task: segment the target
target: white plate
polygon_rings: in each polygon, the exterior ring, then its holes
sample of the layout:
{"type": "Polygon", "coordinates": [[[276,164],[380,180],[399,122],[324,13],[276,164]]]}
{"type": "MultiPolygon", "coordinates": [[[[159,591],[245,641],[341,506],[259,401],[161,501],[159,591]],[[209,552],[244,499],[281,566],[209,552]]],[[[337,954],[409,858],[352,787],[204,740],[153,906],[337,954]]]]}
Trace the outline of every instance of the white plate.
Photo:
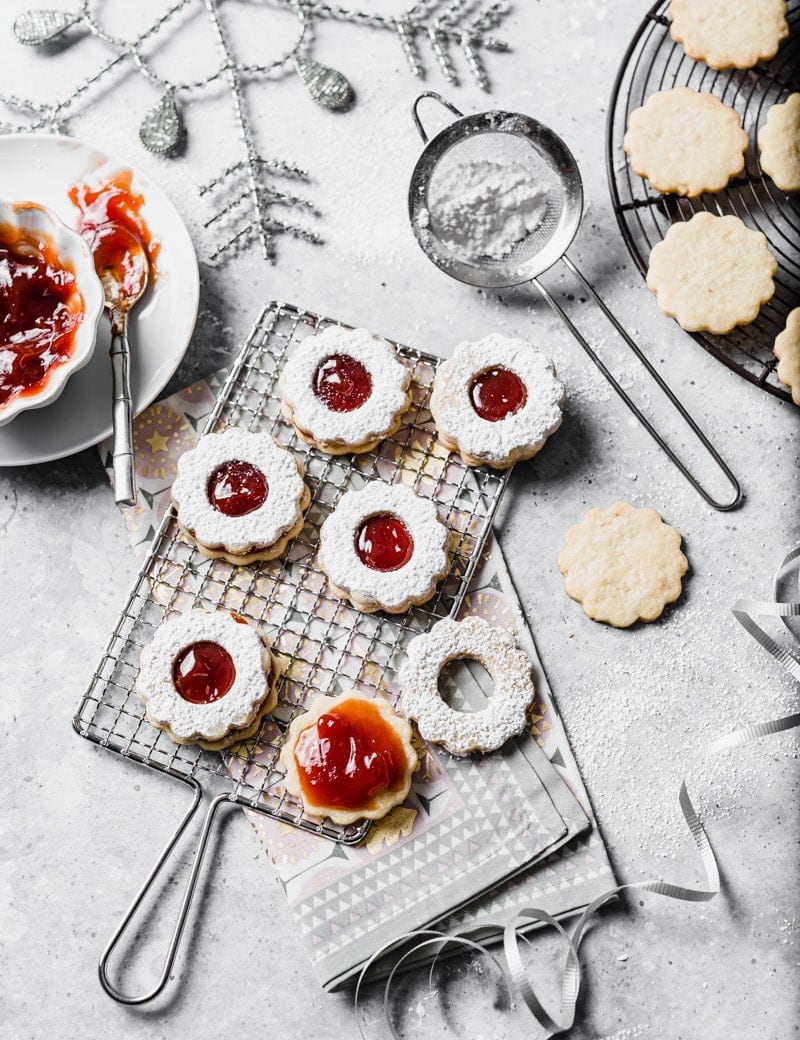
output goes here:
{"type": "MultiPolygon", "coordinates": [[[[196,320],[199,295],[199,275],[195,251],[187,230],[173,204],[145,174],[78,141],[65,137],[23,134],[0,137],[0,196],[10,201],[31,200],[51,208],[69,226],[74,228],[77,212],[67,194],[71,186],[105,166],[110,174],[123,167],[133,169],[133,189],[145,197],[142,212],[154,240],[159,243],[158,278],[132,313],[129,325],[133,408],[136,415],[155,399],[176,369],[188,345],[196,320]]],[[[0,430],[0,466],[26,465],[62,458],[101,441],[112,433],[111,412],[112,392],[108,321],[102,316],[94,355],[88,365],[71,377],[59,399],[48,407],[23,413],[0,430]]]]}

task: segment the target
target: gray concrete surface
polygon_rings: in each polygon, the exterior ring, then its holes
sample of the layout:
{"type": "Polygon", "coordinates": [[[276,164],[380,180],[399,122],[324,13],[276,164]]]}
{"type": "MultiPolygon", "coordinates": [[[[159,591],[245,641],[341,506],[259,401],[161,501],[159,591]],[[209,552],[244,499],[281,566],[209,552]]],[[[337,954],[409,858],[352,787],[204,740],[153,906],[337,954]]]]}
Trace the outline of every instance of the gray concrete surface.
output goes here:
{"type": "MultiPolygon", "coordinates": [[[[236,154],[228,98],[215,94],[187,107],[188,148],[181,160],[156,160],[139,147],[134,124],[155,97],[138,79],[100,93],[69,125],[74,134],[149,170],[171,195],[195,235],[201,260],[202,294],[198,328],[172,388],[215,369],[233,356],[262,302],[278,297],[438,352],[493,330],[530,336],[553,353],[569,392],[565,424],[537,461],[516,471],[497,528],[621,879],[658,875],[698,884],[701,872],[677,808],[677,785],[687,771],[725,877],[725,893],[699,907],[647,896],[605,916],[585,943],[585,992],[574,1036],[584,1040],[782,1039],[797,1034],[798,892],[797,739],[789,733],[707,762],[697,755],[705,740],[734,726],[792,710],[796,688],[739,629],[728,608],[740,594],[767,595],[774,566],[797,541],[797,412],[727,372],[659,313],[621,243],[608,199],[603,162],[604,109],[618,61],[646,5],[637,2],[541,3],[517,5],[504,30],[514,52],[487,56],[495,91],[487,100],[471,83],[447,92],[466,110],[494,105],[531,112],[565,136],[581,164],[589,207],[572,254],[630,326],[734,466],[748,492],[745,507],[731,515],[711,512],[661,457],[583,360],[578,348],[526,289],[489,297],[448,281],[419,253],[406,223],[404,194],[419,145],[407,111],[420,85],[407,74],[396,42],[362,28],[325,24],[315,53],[352,76],[359,96],[354,112],[337,118],[313,108],[295,79],[254,87],[249,96],[263,150],[309,167],[325,247],[283,239],[275,267],[250,252],[222,267],[212,267],[196,187],[236,154]],[[683,599],[657,624],[622,633],[593,624],[563,594],[555,562],[564,532],[587,508],[619,497],[659,509],[683,533],[692,568],[683,599]]],[[[167,780],[76,739],[69,722],[124,599],[135,570],[124,531],[94,450],[60,462],[0,472],[0,625],[4,645],[0,704],[0,1035],[5,1040],[188,1037],[198,1040],[247,1034],[292,1038],[356,1037],[359,1029],[347,997],[323,995],[313,979],[281,891],[250,828],[236,811],[220,833],[168,996],[146,1009],[118,1007],[102,993],[95,972],[99,953],[181,812],[186,797],[167,780]]],[[[497,997],[486,966],[476,988],[462,967],[433,995],[422,974],[407,981],[396,1015],[403,1036],[445,1036],[445,1021],[471,1039],[537,1036],[524,1012],[497,997]]],[[[105,52],[97,43],[80,44],[49,56],[22,50],[8,35],[13,16],[28,3],[7,0],[0,14],[0,87],[50,98],[105,52]]],[[[133,985],[154,976],[184,874],[177,870],[156,910],[141,923],[142,953],[124,976],[133,985]]],[[[645,403],[656,398],[568,279],[555,273],[551,284],[577,298],[570,304],[645,403]]],[[[179,72],[201,61],[189,46],[193,21],[158,59],[179,72]]],[[[118,32],[145,18],[124,5],[106,4],[101,13],[118,32]]],[[[532,950],[537,974],[554,972],[558,947],[544,939],[532,950]]],[[[374,994],[364,1013],[366,1036],[387,1037],[374,994]]],[[[267,36],[238,32],[243,47],[265,54],[267,36]]],[[[265,16],[239,3],[224,5],[231,20],[265,16]]],[[[446,89],[433,70],[425,86],[446,89]]]]}

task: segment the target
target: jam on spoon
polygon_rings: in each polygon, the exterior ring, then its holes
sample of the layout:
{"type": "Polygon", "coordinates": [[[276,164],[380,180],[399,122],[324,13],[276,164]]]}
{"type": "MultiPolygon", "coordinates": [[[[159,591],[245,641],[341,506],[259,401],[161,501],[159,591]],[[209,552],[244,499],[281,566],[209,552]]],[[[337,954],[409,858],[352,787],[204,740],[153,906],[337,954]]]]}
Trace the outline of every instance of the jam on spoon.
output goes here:
{"type": "Polygon", "coordinates": [[[527,398],[527,391],[524,383],[516,373],[502,366],[495,366],[480,373],[473,379],[469,389],[470,400],[473,408],[480,418],[490,422],[500,421],[516,413],[525,405],[527,398]]]}
{"type": "Polygon", "coordinates": [[[255,511],[266,501],[269,490],[268,483],[262,471],[249,462],[241,460],[229,460],[216,468],[210,476],[207,487],[207,497],[213,508],[228,517],[240,517],[255,511]]]}
{"type": "Polygon", "coordinates": [[[355,535],[355,546],[358,557],[370,569],[382,572],[395,571],[407,564],[413,555],[414,545],[412,536],[405,523],[396,515],[388,513],[380,513],[367,518],[361,523],[355,535]]]}
{"type": "Polygon", "coordinates": [[[340,701],[300,735],[294,750],[302,790],[308,801],[316,805],[355,810],[369,808],[371,800],[380,792],[399,788],[405,777],[406,756],[400,739],[375,706],[360,699],[340,701]]]}
{"type": "Polygon", "coordinates": [[[314,372],[312,384],[315,395],[333,412],[349,412],[358,408],[369,399],[372,389],[372,379],[365,366],[358,360],[347,354],[335,354],[321,361],[314,372]]]}

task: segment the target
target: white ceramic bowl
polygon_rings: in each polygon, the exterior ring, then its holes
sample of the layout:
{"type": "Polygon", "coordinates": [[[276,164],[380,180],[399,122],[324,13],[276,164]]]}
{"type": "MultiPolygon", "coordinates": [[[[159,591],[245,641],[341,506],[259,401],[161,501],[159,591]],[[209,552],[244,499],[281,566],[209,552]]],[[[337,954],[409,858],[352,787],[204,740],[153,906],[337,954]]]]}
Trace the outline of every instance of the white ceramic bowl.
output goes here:
{"type": "Polygon", "coordinates": [[[32,236],[47,236],[52,242],[59,260],[74,272],[77,288],[83,298],[84,313],[74,335],[72,356],[51,370],[38,392],[13,397],[4,405],[0,405],[0,427],[11,422],[21,411],[44,407],[58,398],[71,375],[87,364],[94,351],[98,324],[104,305],[103,289],[95,270],[92,253],[83,238],[64,224],[51,210],[32,202],[7,202],[0,199],[0,226],[6,225],[30,232],[32,236]]]}

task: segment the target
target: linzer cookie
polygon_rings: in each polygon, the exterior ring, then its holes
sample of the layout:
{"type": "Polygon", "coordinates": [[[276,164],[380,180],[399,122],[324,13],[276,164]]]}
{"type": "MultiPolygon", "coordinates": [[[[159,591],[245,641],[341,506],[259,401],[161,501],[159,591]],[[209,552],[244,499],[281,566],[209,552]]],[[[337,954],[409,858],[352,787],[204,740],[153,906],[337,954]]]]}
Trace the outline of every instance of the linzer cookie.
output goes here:
{"type": "Polygon", "coordinates": [[[778,359],[777,373],[778,377],[783,384],[790,388],[794,403],[800,406],[800,306],[791,311],[788,316],[785,328],[775,339],[774,348],[775,355],[778,359]]]}
{"type": "Polygon", "coordinates": [[[673,224],[662,241],[651,250],[646,284],[656,296],[659,307],[664,314],[675,318],[684,329],[692,331],[700,330],[723,334],[755,320],[763,303],[771,298],[775,290],[773,277],[777,269],[777,261],[770,251],[764,234],[750,229],[735,215],[715,216],[707,212],[699,212],[687,222],[673,224]]]}
{"type": "Polygon", "coordinates": [[[748,137],[742,128],[739,114],[712,95],[682,86],[652,94],[643,106],[634,110],[630,115],[624,141],[624,148],[636,173],[648,179],[656,191],[690,197],[722,190],[731,178],[743,170],[748,137]]]}
{"type": "Polygon", "coordinates": [[[393,346],[363,329],[350,330],[337,326],[330,326],[316,336],[307,337],[288,358],[280,379],[281,407],[284,417],[292,423],[305,441],[328,453],[335,454],[371,451],[382,440],[396,432],[410,400],[410,371],[397,356],[393,346]]]}
{"type": "Polygon", "coordinates": [[[310,502],[310,492],[303,480],[302,468],[292,455],[266,434],[231,428],[221,433],[204,435],[194,449],[183,454],[178,462],[178,474],[172,488],[172,498],[177,508],[177,520],[206,556],[225,559],[236,566],[271,559],[281,554],[290,540],[302,530],[304,511],[310,502]]]}
{"type": "Polygon", "coordinates": [[[561,424],[564,387],[556,377],[554,364],[526,341],[492,334],[479,341],[463,342],[456,347],[451,357],[439,366],[434,381],[430,407],[436,425],[438,438],[449,450],[456,451],[469,466],[487,464],[498,469],[507,469],[517,461],[534,456],[561,424]]]}
{"type": "Polygon", "coordinates": [[[792,93],[784,103],[773,105],[768,111],[766,121],[757,134],[762,169],[767,173],[781,190],[788,192],[800,192],[800,93],[792,93]]]}
{"type": "Polygon", "coordinates": [[[401,708],[410,717],[416,720],[420,735],[429,742],[440,744],[457,757],[476,751],[494,751],[525,727],[527,710],[535,695],[530,660],[507,629],[493,627],[480,617],[472,616],[460,621],[447,618],[438,622],[429,632],[416,637],[409,644],[408,657],[400,672],[401,708]],[[494,682],[494,689],[486,707],[477,711],[455,711],[441,699],[438,688],[439,672],[450,661],[462,658],[474,659],[484,666],[494,682]]]}
{"type": "Polygon", "coordinates": [[[713,69],[735,68],[748,69],[760,62],[769,60],[776,54],[782,40],[790,34],[786,18],[786,0],[684,0],[671,0],[669,8],[671,38],[682,44],[690,58],[704,61],[713,69]]]}
{"type": "Polygon", "coordinates": [[[656,511],[648,508],[638,509],[621,500],[608,507],[590,509],[580,523],[569,529],[557,564],[565,579],[565,593],[581,604],[588,617],[621,628],[628,627],[638,621],[652,621],[659,617],[666,605],[678,599],[682,590],[681,579],[688,569],[688,562],[681,550],[681,535],[677,530],[664,522],[656,511]]]}
{"type": "Polygon", "coordinates": [[[218,750],[252,736],[258,730],[263,715],[273,710],[277,702],[278,663],[267,641],[246,622],[225,611],[209,612],[196,610],[163,622],[148,645],[143,648],[135,690],[146,706],[146,717],[151,724],[164,731],[177,744],[197,743],[209,750],[218,750]]]}
{"type": "Polygon", "coordinates": [[[285,787],[288,793],[301,801],[307,815],[331,818],[335,824],[347,825],[361,819],[379,819],[404,800],[409,792],[412,774],[417,764],[417,756],[411,742],[412,731],[408,722],[396,714],[387,702],[368,698],[354,690],[337,697],[321,696],[314,700],[308,711],[292,721],[279,758],[286,771],[285,787]]]}
{"type": "Polygon", "coordinates": [[[384,610],[390,613],[401,613],[430,599],[449,566],[448,549],[449,535],[447,527],[439,521],[435,503],[415,494],[411,488],[401,484],[386,484],[375,481],[359,490],[346,492],[321,527],[317,562],[327,576],[330,589],[338,596],[349,601],[357,608],[366,612],[384,610]]]}

